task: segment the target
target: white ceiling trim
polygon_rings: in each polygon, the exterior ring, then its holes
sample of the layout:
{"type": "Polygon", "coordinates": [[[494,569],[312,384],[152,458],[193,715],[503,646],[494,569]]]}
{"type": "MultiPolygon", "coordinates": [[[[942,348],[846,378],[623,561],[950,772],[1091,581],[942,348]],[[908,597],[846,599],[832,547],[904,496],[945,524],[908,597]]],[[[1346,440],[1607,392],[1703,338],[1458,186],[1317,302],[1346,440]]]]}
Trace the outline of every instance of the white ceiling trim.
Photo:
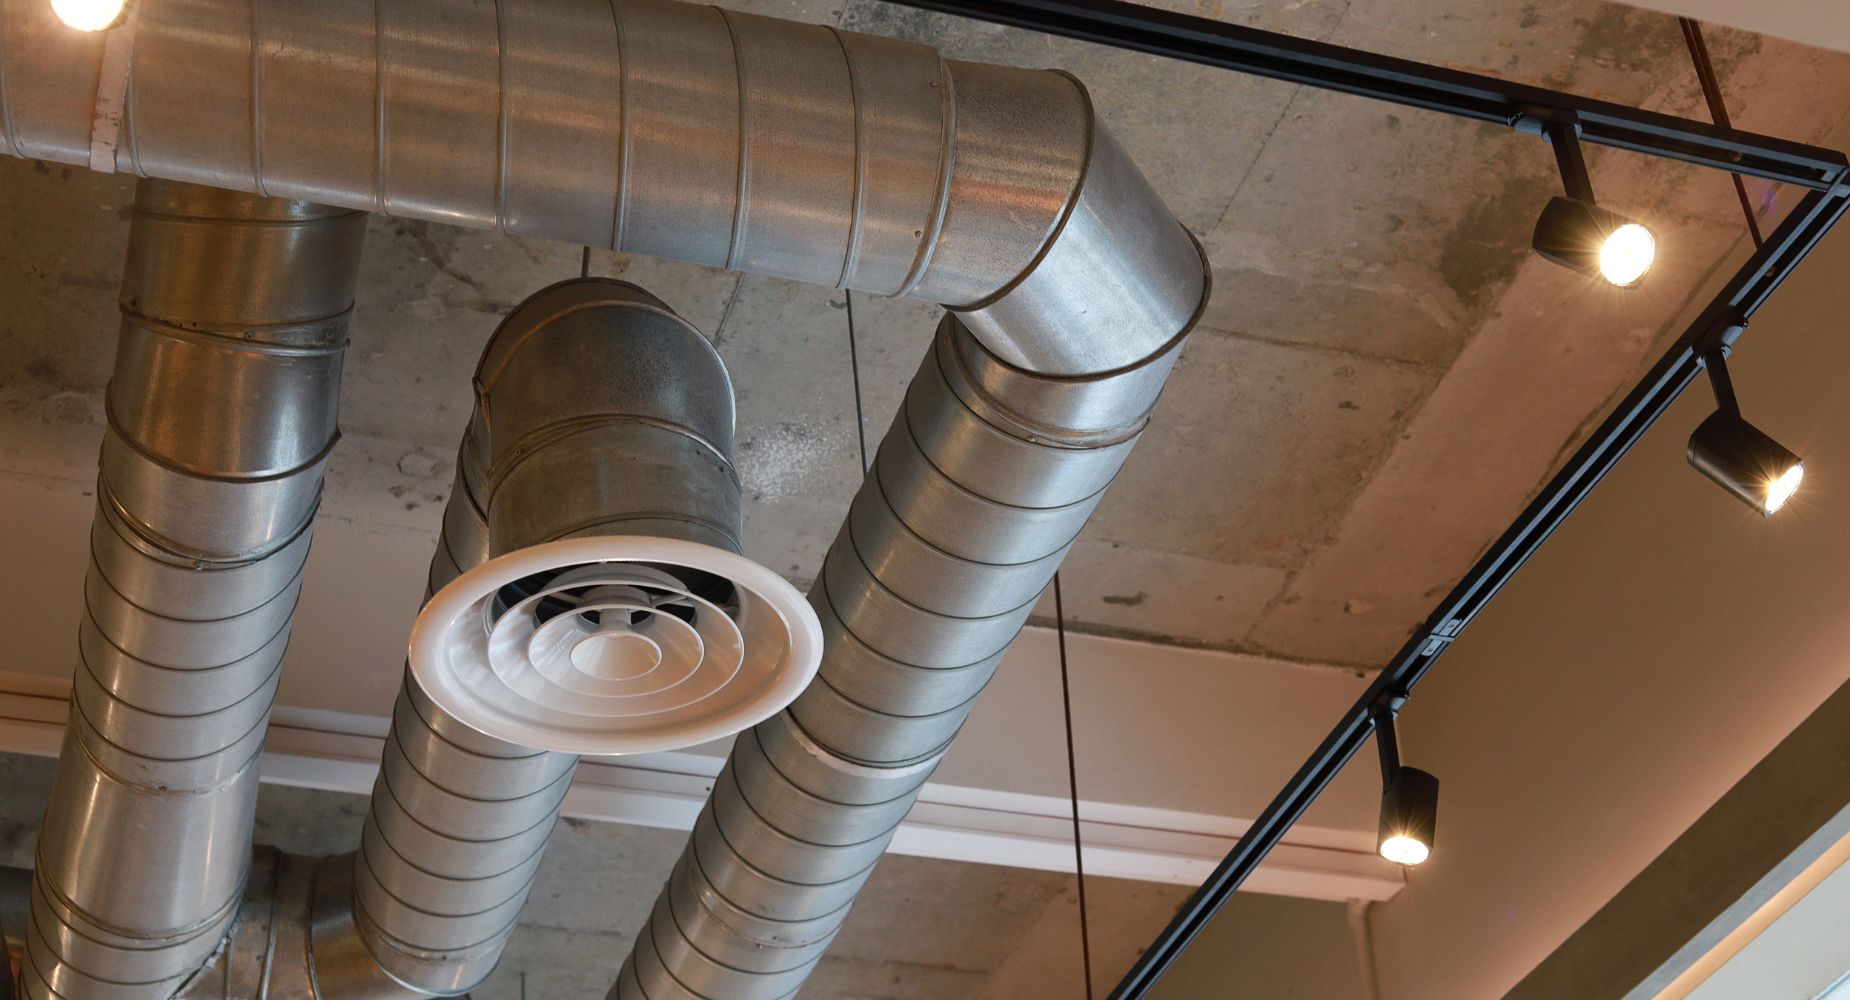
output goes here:
{"type": "MultiPolygon", "coordinates": [[[[1073,872],[1070,808],[1065,798],[928,782],[889,850],[900,854],[1059,872],[1073,872]]],[[[1243,819],[1115,803],[1080,801],[1087,875],[1187,885],[1202,882],[1249,824],[1243,819]]],[[[565,816],[679,830],[690,830],[724,761],[705,754],[684,752],[583,760],[565,804],[565,816]]],[[[282,706],[273,715],[260,771],[265,782],[359,794],[372,792],[387,720],[282,706]]],[[[1245,886],[1250,891],[1322,900],[1390,900],[1403,886],[1401,872],[1375,855],[1367,835],[1354,831],[1307,827],[1295,830],[1245,886]]],[[[68,684],[33,675],[0,673],[0,751],[56,757],[69,707],[68,684]]]]}

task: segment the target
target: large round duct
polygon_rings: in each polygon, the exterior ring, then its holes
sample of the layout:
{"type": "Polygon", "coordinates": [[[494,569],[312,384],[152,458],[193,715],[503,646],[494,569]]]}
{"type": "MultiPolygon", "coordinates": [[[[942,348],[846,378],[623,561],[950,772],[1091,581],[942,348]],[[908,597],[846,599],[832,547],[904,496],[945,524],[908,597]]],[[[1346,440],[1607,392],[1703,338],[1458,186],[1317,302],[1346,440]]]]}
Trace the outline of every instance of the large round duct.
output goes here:
{"type": "Polygon", "coordinates": [[[815,674],[823,646],[819,621],[803,595],[774,572],[738,554],[740,489],[732,464],[733,402],[730,379],[706,338],[661,303],[632,285],[603,279],[580,279],[549,287],[515,308],[496,334],[477,374],[478,434],[493,444],[464,451],[486,498],[486,519],[498,556],[461,574],[430,599],[412,634],[410,669],[435,705],[481,733],[521,746],[580,754],[626,754],[677,749],[729,736],[768,718],[798,696],[815,674]]]}

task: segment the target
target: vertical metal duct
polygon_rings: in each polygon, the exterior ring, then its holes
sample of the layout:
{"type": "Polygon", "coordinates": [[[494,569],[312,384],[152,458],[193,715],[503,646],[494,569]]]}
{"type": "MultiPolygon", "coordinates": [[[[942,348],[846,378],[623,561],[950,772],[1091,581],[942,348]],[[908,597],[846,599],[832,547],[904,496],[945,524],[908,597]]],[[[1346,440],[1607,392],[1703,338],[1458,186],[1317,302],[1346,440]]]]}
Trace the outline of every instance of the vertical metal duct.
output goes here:
{"type": "MultiPolygon", "coordinates": [[[[731,461],[735,412],[730,378],[707,339],[651,295],[629,284],[603,279],[581,279],[558,284],[529,298],[505,319],[486,349],[476,375],[477,407],[460,452],[458,485],[449,502],[431,576],[432,591],[486,558],[562,538],[619,534],[680,538],[738,551],[742,491],[731,461]]],[[[432,994],[465,993],[490,973],[518,919],[577,761],[573,755],[538,752],[477,733],[438,708],[407,672],[354,870],[353,914],[361,936],[386,973],[409,987],[432,994]]],[[[510,605],[549,581],[532,577],[502,589],[510,605]]],[[[572,614],[568,592],[555,596],[554,614],[572,614]]]]}
{"type": "Polygon", "coordinates": [[[165,998],[215,949],[236,911],[247,867],[261,744],[297,597],[327,457],[335,441],[340,372],[366,217],[353,212],[167,182],[144,182],[138,191],[121,302],[123,318],[107,412],[72,710],[38,847],[24,988],[32,999],[165,998]]]}
{"type": "Polygon", "coordinates": [[[945,318],[810,593],[824,624],[826,650],[819,678],[785,713],[741,735],[685,850],[610,995],[618,1000],[771,1000],[792,995],[810,974],[917,794],[1143,428],[1180,347],[1180,339],[1139,365],[1092,378],[1053,378],[1028,374],[997,359],[954,317],[945,318]]]}

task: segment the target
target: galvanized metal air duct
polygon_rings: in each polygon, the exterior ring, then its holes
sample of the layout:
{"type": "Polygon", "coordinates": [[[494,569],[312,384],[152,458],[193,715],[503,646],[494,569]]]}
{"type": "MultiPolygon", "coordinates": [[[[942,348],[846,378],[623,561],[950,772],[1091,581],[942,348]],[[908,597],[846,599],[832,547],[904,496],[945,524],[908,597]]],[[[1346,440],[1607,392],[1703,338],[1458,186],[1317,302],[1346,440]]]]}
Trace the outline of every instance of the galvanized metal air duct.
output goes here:
{"type": "Polygon", "coordinates": [[[826,653],[818,680],[785,713],[741,735],[681,858],[610,995],[618,1000],[770,1000],[794,995],[837,932],[856,894],[1143,428],[1180,347],[1180,339],[1139,365],[1087,379],[1030,375],[997,359],[956,318],[946,317],[810,594],[825,626],[826,653]]]}
{"type": "Polygon", "coordinates": [[[1159,351],[1188,324],[1205,292],[1202,265],[1189,238],[1096,118],[1084,88],[1069,75],[944,60],[929,46],[666,0],[342,0],[261,4],[253,0],[140,0],[120,138],[102,143],[93,129],[104,38],[65,29],[42,0],[0,0],[0,146],[13,154],[201,183],[933,301],[960,312],[967,327],[1003,362],[1048,375],[1086,375],[1136,365],[1159,351]]]}
{"type": "MultiPolygon", "coordinates": [[[[0,0],[0,144],[14,154],[119,169],[941,302],[954,312],[828,563],[814,600],[837,623],[822,687],[742,740],[619,995],[772,996],[800,985],[909,800],[1134,436],[1208,290],[1200,252],[1095,117],[1085,91],[1071,76],[941,60],[929,47],[661,0],[507,0],[471,6],[436,0],[350,0],[260,5],[253,0],[142,0],[120,140],[94,131],[104,39],[62,30],[39,0],[0,0]],[[733,836],[751,842],[749,857],[728,849],[733,836]]],[[[457,564],[487,549],[463,528],[444,546],[457,564]]]]}
{"type": "Polygon", "coordinates": [[[327,457],[335,441],[339,377],[366,218],[350,211],[166,182],[144,182],[138,191],[121,302],[123,320],[107,402],[108,411],[71,716],[38,846],[23,990],[32,999],[165,998],[213,952],[237,910],[248,862],[258,758],[300,584],[327,457]]]}
{"type": "MultiPolygon", "coordinates": [[[[659,300],[632,285],[602,278],[562,282],[529,298],[510,314],[489,342],[475,376],[477,406],[460,452],[458,486],[451,495],[431,575],[432,591],[486,558],[564,538],[619,534],[677,538],[738,551],[742,492],[731,462],[735,411],[730,378],[710,342],[659,300]]],[[[361,937],[386,973],[409,988],[432,994],[466,993],[492,971],[525,901],[577,761],[573,755],[538,752],[477,733],[437,707],[407,672],[354,869],[353,915],[361,937]]],[[[509,605],[550,581],[531,578],[501,591],[509,605]]],[[[569,591],[553,595],[553,614],[571,614],[569,591]]]]}
{"type": "Polygon", "coordinates": [[[381,975],[377,966],[353,933],[350,918],[350,883],[343,876],[351,870],[351,857],[319,858],[288,856],[265,846],[254,850],[242,911],[222,947],[177,995],[174,1000],[225,1000],[230,997],[257,1000],[415,1000],[425,995],[411,993],[381,975]],[[315,962],[303,962],[312,938],[324,945],[315,962]],[[331,935],[347,944],[344,955],[331,946],[331,935]]]}

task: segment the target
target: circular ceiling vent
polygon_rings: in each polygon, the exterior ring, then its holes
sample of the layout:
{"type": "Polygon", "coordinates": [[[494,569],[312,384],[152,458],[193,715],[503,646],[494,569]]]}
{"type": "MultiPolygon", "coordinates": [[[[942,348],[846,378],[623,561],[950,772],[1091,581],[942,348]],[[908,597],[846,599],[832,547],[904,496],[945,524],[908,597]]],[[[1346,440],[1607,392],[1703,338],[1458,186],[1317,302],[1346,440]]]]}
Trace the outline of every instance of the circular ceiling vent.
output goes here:
{"type": "Polygon", "coordinates": [[[735,553],[689,541],[639,536],[600,536],[545,543],[489,560],[455,579],[430,600],[415,622],[410,645],[410,667],[433,702],[462,722],[495,738],[534,748],[589,755],[633,754],[683,748],[726,737],[765,720],[791,702],[815,676],[823,648],[819,623],[804,596],[776,573],[735,553]]]}

